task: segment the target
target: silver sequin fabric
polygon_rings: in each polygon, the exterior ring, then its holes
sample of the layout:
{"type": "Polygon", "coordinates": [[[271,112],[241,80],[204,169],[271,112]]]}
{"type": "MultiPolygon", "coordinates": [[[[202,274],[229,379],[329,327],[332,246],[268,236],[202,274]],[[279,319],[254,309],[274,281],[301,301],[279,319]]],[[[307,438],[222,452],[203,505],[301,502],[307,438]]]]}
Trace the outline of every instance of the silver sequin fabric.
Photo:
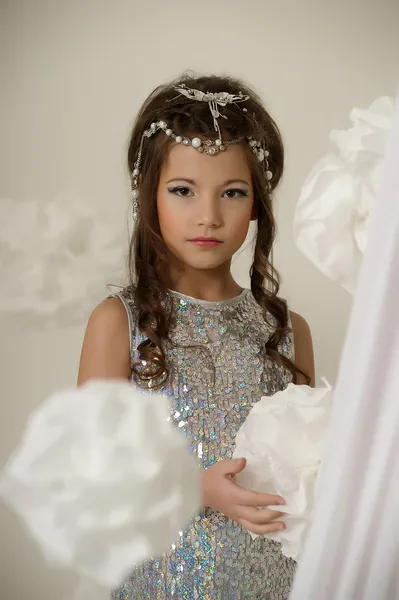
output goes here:
{"type": "MultiPolygon", "coordinates": [[[[170,396],[172,421],[187,438],[190,451],[197,455],[204,468],[232,456],[236,434],[254,404],[263,396],[272,394],[285,388],[291,380],[291,375],[283,367],[277,366],[265,353],[265,343],[273,333],[273,320],[265,317],[250,291],[245,289],[237,298],[221,302],[206,302],[171,292],[175,321],[171,334],[172,344],[165,346],[170,375],[163,391],[170,396]]],[[[179,543],[173,545],[168,553],[136,567],[121,587],[113,592],[111,600],[288,600],[296,564],[281,553],[279,544],[262,537],[252,540],[251,536],[236,523],[214,510],[206,509],[181,533],[179,543]]],[[[143,338],[137,332],[137,317],[133,288],[126,288],[119,296],[128,312],[131,335],[132,361],[136,359],[136,348],[143,338]]],[[[289,336],[281,342],[280,353],[293,359],[293,341],[289,336]]]]}

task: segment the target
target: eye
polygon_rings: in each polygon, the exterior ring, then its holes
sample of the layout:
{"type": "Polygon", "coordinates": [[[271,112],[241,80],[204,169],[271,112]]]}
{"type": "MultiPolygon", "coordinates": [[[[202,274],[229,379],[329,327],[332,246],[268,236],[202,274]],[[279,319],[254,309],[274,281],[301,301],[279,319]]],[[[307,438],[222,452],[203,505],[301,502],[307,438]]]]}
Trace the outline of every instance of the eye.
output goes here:
{"type": "Polygon", "coordinates": [[[171,193],[181,197],[188,197],[193,194],[190,188],[182,186],[178,186],[176,187],[168,188],[169,193],[171,193]]]}
{"type": "Polygon", "coordinates": [[[248,191],[237,188],[238,189],[230,189],[225,191],[224,194],[227,198],[232,199],[239,198],[248,197],[248,191]]]}

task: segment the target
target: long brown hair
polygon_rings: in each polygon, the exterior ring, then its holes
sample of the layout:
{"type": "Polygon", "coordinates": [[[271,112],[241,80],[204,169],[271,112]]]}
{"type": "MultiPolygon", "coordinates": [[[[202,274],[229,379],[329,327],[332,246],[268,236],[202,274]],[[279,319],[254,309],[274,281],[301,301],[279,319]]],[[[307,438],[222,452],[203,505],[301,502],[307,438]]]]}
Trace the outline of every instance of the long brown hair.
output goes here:
{"type": "MultiPolygon", "coordinates": [[[[204,92],[226,92],[237,95],[241,92],[251,98],[242,105],[229,104],[222,110],[227,119],[218,119],[223,139],[249,138],[265,141],[269,154],[269,168],[273,175],[270,184],[270,191],[266,189],[264,168],[245,143],[251,170],[257,219],[257,230],[251,274],[251,289],[254,297],[263,310],[266,318],[271,314],[277,324],[273,336],[265,343],[267,355],[291,372],[295,382],[298,374],[308,377],[278,350],[280,340],[289,333],[289,316],[286,303],[278,297],[280,278],[270,259],[276,232],[276,226],[272,206],[272,193],[280,181],[283,172],[284,152],[281,136],[276,124],[266,110],[257,94],[241,81],[227,76],[199,76],[185,75],[170,83],[156,88],[146,100],[139,113],[133,128],[128,153],[128,163],[129,173],[133,171],[143,133],[154,122],[164,120],[177,136],[194,134],[212,139],[217,137],[208,104],[204,102],[197,102],[176,93],[175,87],[182,84],[204,92]]],[[[130,244],[129,265],[131,282],[135,290],[135,300],[138,311],[138,327],[145,339],[138,347],[138,360],[133,366],[133,372],[136,382],[156,388],[164,384],[168,377],[168,367],[163,343],[169,339],[169,332],[172,326],[172,307],[167,293],[169,286],[168,276],[171,257],[161,235],[156,202],[160,172],[167,155],[171,140],[165,135],[157,134],[145,141],[142,152],[139,210],[134,234],[130,244]]]]}

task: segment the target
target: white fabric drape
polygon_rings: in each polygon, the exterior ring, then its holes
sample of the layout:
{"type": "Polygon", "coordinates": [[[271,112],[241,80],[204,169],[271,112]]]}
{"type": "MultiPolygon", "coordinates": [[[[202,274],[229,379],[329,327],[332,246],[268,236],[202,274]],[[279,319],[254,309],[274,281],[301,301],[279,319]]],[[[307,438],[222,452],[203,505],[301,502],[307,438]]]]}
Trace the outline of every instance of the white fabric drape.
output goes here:
{"type": "Polygon", "coordinates": [[[399,597],[399,100],[398,96],[393,130],[382,175],[381,197],[371,216],[369,239],[359,277],[350,324],[345,344],[335,397],[329,446],[322,474],[314,518],[298,569],[290,600],[394,600],[399,597]]]}
{"type": "Polygon", "coordinates": [[[335,148],[315,164],[302,186],[294,217],[293,229],[295,242],[300,251],[325,275],[353,294],[356,288],[357,279],[368,236],[369,216],[380,194],[381,170],[386,153],[387,140],[392,129],[394,106],[393,100],[388,97],[379,97],[366,109],[353,108],[350,113],[351,128],[343,130],[331,130],[329,138],[335,148]]]}
{"type": "MultiPolygon", "coordinates": [[[[333,389],[325,382],[324,387],[313,388],[309,386],[290,383],[285,389],[270,396],[263,397],[254,404],[248,416],[237,433],[233,458],[246,458],[246,468],[236,476],[237,483],[243,487],[263,493],[271,493],[279,495],[285,499],[286,504],[282,506],[268,507],[283,513],[282,519],[286,525],[286,529],[265,536],[280,543],[282,552],[285,556],[298,560],[307,534],[309,522],[313,513],[315,492],[323,459],[326,434],[328,430],[333,402],[333,389]]],[[[251,533],[253,539],[259,536],[251,533]]]]}

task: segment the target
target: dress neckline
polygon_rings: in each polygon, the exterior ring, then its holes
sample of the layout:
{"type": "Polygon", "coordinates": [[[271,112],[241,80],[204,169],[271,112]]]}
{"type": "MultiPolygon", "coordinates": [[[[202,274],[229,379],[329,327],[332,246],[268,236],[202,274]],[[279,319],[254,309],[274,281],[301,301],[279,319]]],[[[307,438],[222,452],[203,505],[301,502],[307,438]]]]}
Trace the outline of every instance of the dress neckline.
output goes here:
{"type": "Polygon", "coordinates": [[[181,303],[186,303],[194,305],[202,306],[209,309],[215,309],[222,308],[228,306],[233,306],[241,302],[248,294],[251,291],[247,289],[243,289],[240,294],[232,298],[224,300],[218,301],[209,301],[196,298],[189,296],[173,290],[168,290],[169,295],[177,300],[181,303]]]}

